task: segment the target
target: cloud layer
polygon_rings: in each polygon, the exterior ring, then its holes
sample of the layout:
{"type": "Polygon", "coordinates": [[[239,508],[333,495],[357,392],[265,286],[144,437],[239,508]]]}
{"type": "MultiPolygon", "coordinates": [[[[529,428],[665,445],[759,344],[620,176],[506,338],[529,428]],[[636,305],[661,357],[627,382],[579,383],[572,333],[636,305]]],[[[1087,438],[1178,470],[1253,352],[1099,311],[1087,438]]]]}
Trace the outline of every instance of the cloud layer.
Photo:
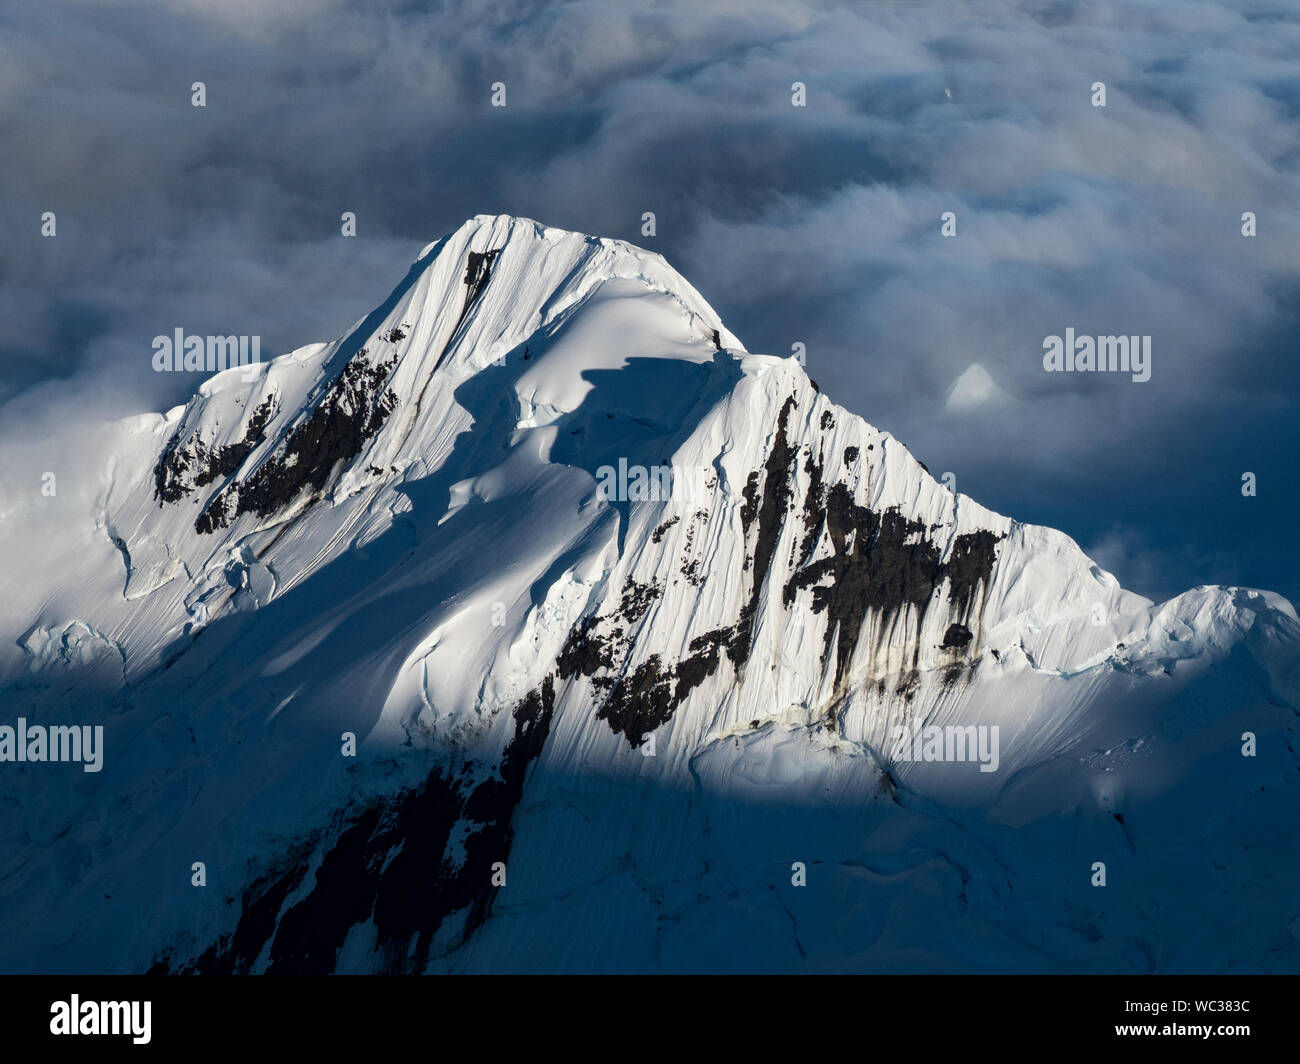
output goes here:
{"type": "Polygon", "coordinates": [[[1293,559],[1300,394],[1300,12],[1270,3],[805,3],[711,0],[675,3],[448,2],[432,15],[416,4],[311,0],[269,5],[233,0],[55,2],[10,10],[0,42],[0,123],[8,157],[0,200],[0,431],[28,445],[72,413],[116,416],[183,402],[198,380],[149,370],[150,338],[171,331],[260,334],[268,354],[335,336],[384,297],[421,246],[479,212],[507,212],[654,247],[690,279],[752,350],[784,355],[803,342],[810,373],[832,397],[905,441],[928,466],[995,509],[1067,530],[1133,589],[1159,598],[1197,583],[1248,583],[1300,597],[1293,559]],[[1152,379],[1043,372],[1042,340],[1065,331],[1152,336],[1152,379]],[[997,403],[947,403],[955,382],[978,363],[1000,395],[997,403]],[[57,213],[58,237],[40,237],[41,212],[57,213]],[[357,213],[358,237],[339,235],[341,212],[357,213]],[[206,83],[207,108],[190,106],[192,82],[206,83]],[[495,81],[507,84],[508,107],[489,106],[495,81]],[[640,216],[655,211],[658,235],[641,237],[640,216]],[[790,106],[794,81],[807,85],[807,107],[790,106]],[[1242,237],[1242,212],[1256,214],[1258,236],[1242,237]],[[1245,471],[1257,474],[1258,497],[1241,496],[1245,471]],[[956,213],[956,237],[939,235],[945,211],[956,213]],[[1107,106],[1091,105],[1096,81],[1106,83],[1107,106]]]}

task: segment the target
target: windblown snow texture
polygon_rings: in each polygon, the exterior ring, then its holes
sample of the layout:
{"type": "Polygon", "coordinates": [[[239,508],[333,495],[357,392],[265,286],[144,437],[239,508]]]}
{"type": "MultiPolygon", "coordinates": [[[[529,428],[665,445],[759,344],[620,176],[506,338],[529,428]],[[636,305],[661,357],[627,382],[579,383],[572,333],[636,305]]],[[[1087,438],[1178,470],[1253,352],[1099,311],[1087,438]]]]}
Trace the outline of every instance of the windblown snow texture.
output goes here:
{"type": "MultiPolygon", "coordinates": [[[[795,361],[749,354],[693,288],[653,253],[508,217],[480,216],[425,250],[391,297],[343,338],[210,378],[185,407],[120,423],[98,464],[99,498],[57,545],[64,564],[46,574],[3,572],[0,682],[11,717],[105,725],[103,771],[33,763],[0,765],[4,970],[225,972],[1298,970],[1295,740],[1300,627],[1291,604],[1270,592],[1204,586],[1159,605],[1125,591],[1061,533],[1000,517],[938,483],[899,443],[822,395],[795,361]],[[912,757],[896,737],[926,728],[970,736],[998,728],[997,764],[912,757]],[[684,471],[667,494],[602,494],[609,469],[684,471]]],[[[0,519],[0,538],[26,534],[21,505],[0,519]]]]}

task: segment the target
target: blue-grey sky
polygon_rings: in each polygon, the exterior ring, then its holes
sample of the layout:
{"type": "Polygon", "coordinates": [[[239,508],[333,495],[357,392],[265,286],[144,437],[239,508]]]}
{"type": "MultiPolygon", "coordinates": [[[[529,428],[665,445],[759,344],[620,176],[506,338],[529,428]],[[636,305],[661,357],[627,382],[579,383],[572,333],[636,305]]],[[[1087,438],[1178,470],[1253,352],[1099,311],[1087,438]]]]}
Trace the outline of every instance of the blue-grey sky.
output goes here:
{"type": "Polygon", "coordinates": [[[1300,7],[1284,2],[821,3],[759,0],[606,3],[499,0],[435,4],[345,0],[119,0],[115,3],[51,1],[5,8],[0,27],[0,437],[41,435],[84,415],[117,416],[182,403],[200,378],[150,371],[151,338],[169,332],[260,334],[267,356],[337,335],[387,295],[421,247],[477,213],[511,213],[660,250],[709,300],[750,350],[785,355],[802,341],[810,373],[834,399],[899,437],[936,474],[954,472],[958,489],[1013,517],[1063,528],[1132,589],[1159,599],[1200,583],[1246,583],[1300,598],[1293,530],[1300,515],[1294,460],[1300,440],[1300,7]],[[1065,332],[1152,336],[1152,379],[1043,372],[1043,338],[1065,332]],[[993,398],[973,405],[950,399],[954,383],[977,364],[993,398]],[[341,212],[357,213],[358,237],[340,235],[341,212]],[[41,237],[41,212],[56,212],[57,237],[41,237]],[[957,236],[940,236],[942,212],[956,212],[957,236]],[[642,212],[656,212],[657,236],[641,236],[642,212]],[[205,82],[207,107],[190,106],[193,82],[205,82]],[[507,107],[489,105],[495,81],[507,85],[507,107]],[[1257,236],[1242,236],[1242,212],[1255,212],[1257,236]],[[793,82],[806,84],[806,107],[791,106],[793,82]],[[1258,495],[1242,496],[1242,473],[1256,474],[1258,495]],[[1093,83],[1106,84],[1106,107],[1093,107],[1093,83]]]}

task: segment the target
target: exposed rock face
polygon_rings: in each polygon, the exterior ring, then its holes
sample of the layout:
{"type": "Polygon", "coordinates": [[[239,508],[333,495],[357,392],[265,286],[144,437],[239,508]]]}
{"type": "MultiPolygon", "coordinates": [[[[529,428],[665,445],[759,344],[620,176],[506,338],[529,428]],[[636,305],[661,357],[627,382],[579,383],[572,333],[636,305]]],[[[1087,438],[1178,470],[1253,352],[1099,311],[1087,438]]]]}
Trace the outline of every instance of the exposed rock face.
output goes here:
{"type": "Polygon", "coordinates": [[[273,397],[267,397],[253,412],[246,424],[242,438],[230,444],[220,445],[210,451],[198,432],[183,438],[179,430],[167,444],[154,469],[156,498],[162,503],[176,503],[206,485],[235,473],[253,450],[265,440],[265,428],[273,412],[273,397]]]}
{"type": "Polygon", "coordinates": [[[290,433],[281,451],[265,459],[245,481],[228,486],[214,496],[195,523],[195,530],[203,535],[228,526],[233,517],[249,513],[267,517],[286,508],[303,493],[321,493],[337,468],[358,456],[366,443],[377,433],[397,405],[397,394],[385,387],[396,363],[396,357],[376,363],[369,362],[364,347],[344,368],[336,382],[306,420],[290,433]]]}
{"type": "MultiPolygon", "coordinates": [[[[336,970],[339,952],[355,927],[370,922],[384,973],[420,972],[427,966],[433,938],[452,914],[463,914],[450,942],[460,944],[484,921],[492,903],[494,865],[504,866],[510,849],[511,821],[523,791],[525,773],[546,740],[554,707],[554,684],[549,676],[538,691],[532,692],[513,711],[514,732],[503,753],[498,774],[474,783],[475,765],[467,763],[455,779],[435,770],[420,786],[382,800],[351,815],[342,827],[307,840],[290,853],[278,872],[264,876],[244,890],[238,926],[195,958],[178,963],[182,974],[246,974],[264,957],[270,974],[329,974],[336,970]],[[303,888],[310,869],[312,882],[303,888]]],[[[158,975],[172,970],[173,957],[164,955],[150,970],[158,975]]]]}

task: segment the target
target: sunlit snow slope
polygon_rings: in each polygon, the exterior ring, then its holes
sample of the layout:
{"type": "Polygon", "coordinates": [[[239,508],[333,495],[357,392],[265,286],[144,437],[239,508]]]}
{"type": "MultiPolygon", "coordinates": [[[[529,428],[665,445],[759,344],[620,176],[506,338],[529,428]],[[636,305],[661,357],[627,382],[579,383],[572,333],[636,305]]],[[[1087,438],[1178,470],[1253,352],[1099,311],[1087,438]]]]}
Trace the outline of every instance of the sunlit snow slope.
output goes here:
{"type": "MultiPolygon", "coordinates": [[[[1270,592],[1209,586],[1157,605],[1124,590],[1059,531],[1016,523],[937,483],[900,443],[824,397],[795,361],[748,354],[696,291],[656,254],[507,217],[480,216],[424,251],[391,298],[343,338],[210,378],[186,406],[118,424],[95,454],[96,501],[69,503],[43,570],[0,569],[0,723],[103,724],[103,771],[66,764],[0,763],[0,903],[7,917],[0,966],[9,971],[1103,971],[1300,969],[1296,730],[1300,629],[1292,605],[1270,592]],[[995,760],[904,760],[895,739],[900,728],[998,735],[995,760]],[[646,492],[640,471],[675,470],[670,490],[646,492]]],[[[0,556],[14,557],[49,499],[11,491],[0,509],[0,556]]]]}

